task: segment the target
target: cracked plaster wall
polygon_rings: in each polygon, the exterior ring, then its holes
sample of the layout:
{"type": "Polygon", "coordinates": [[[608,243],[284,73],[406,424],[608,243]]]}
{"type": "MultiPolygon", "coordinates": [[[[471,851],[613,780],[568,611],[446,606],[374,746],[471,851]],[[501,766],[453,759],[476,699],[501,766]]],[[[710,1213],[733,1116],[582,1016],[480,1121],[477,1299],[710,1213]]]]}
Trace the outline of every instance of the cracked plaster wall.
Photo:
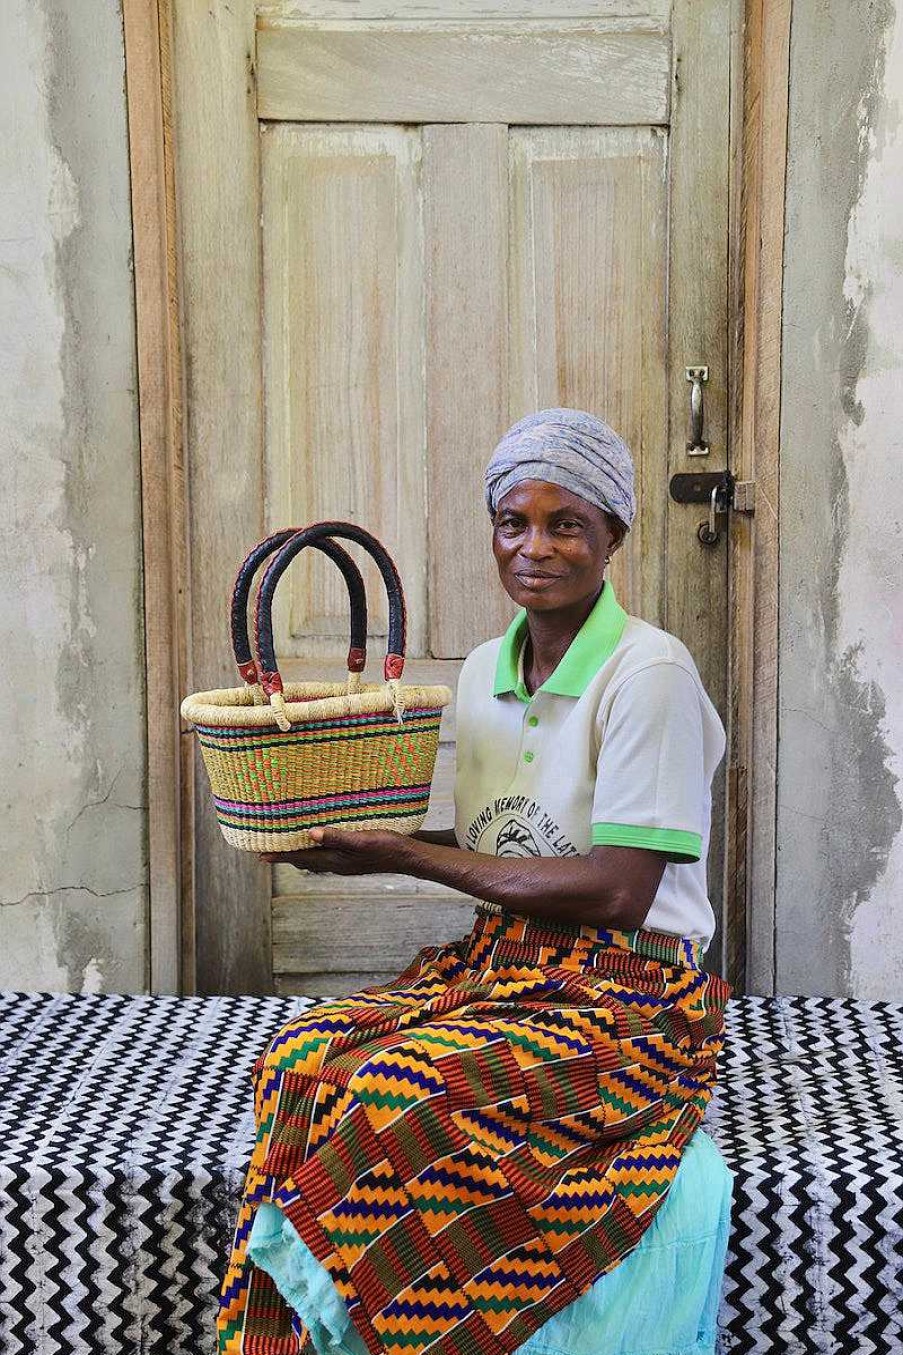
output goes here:
{"type": "Polygon", "coordinates": [[[134,318],[123,38],[118,0],[7,0],[0,8],[0,59],[5,117],[0,152],[0,389],[4,476],[0,541],[0,757],[3,769],[0,851],[0,989],[125,992],[146,990],[146,838],[139,478],[134,318]]]}
{"type": "Polygon", "coordinates": [[[777,879],[775,929],[777,990],[901,999],[903,847],[900,776],[903,757],[903,563],[903,138],[903,7],[884,0],[794,0],[792,13],[787,205],[783,314],[777,879]]]}

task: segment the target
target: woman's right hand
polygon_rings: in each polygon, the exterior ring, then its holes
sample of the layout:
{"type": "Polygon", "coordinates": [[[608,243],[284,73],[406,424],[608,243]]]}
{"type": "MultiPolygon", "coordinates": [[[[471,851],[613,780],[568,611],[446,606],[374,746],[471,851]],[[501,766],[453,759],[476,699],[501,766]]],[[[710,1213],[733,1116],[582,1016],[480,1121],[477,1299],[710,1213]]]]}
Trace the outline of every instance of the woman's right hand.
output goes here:
{"type": "Polygon", "coordinates": [[[372,830],[350,830],[330,828],[313,828],[310,835],[319,845],[295,851],[261,853],[262,859],[268,863],[285,862],[305,871],[349,875],[398,872],[404,870],[405,853],[415,851],[411,843],[411,836],[386,829],[372,830]]]}

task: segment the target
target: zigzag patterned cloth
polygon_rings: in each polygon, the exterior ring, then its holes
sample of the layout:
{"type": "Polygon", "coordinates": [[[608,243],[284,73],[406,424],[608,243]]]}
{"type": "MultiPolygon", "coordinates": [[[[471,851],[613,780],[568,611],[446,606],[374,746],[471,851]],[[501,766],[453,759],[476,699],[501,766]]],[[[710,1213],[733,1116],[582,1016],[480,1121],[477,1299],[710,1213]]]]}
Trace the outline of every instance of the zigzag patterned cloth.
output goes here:
{"type": "MultiPolygon", "coordinates": [[[[278,1028],[332,996],[90,994],[0,991],[0,1352],[14,1355],[215,1355],[218,1302],[256,1132],[251,1081],[252,1063],[278,1028]]],[[[718,1081],[703,1122],[735,1176],[732,1226],[718,1321],[720,1355],[885,1355],[903,1349],[903,1004],[847,998],[741,995],[727,1003],[718,1081]]]]}
{"type": "Polygon", "coordinates": [[[278,1206],[331,1276],[372,1355],[507,1355],[636,1247],[674,1180],[683,1149],[702,1119],[714,1088],[730,985],[700,967],[701,949],[693,942],[650,930],[630,932],[549,923],[477,907],[471,934],[456,942],[423,948],[397,979],[318,1006],[279,1029],[253,1066],[256,1135],[220,1302],[217,1330],[220,1355],[296,1355],[307,1333],[266,1272],[245,1255],[254,1214],[263,1199],[278,1206]]]}

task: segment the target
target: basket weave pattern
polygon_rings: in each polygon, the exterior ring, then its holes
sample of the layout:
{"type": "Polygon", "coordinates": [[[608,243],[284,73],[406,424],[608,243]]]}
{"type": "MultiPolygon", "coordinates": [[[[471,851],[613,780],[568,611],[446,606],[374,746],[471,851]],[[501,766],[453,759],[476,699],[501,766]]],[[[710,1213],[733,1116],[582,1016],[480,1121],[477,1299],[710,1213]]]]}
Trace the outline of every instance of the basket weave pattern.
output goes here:
{"type": "Polygon", "coordinates": [[[286,841],[313,827],[398,826],[401,819],[410,832],[421,826],[427,813],[431,780],[438,744],[441,709],[407,708],[402,727],[391,712],[311,722],[292,730],[289,736],[278,730],[196,727],[222,833],[233,845],[259,848],[263,834],[274,849],[284,850],[286,841]]]}
{"type": "Polygon", "coordinates": [[[416,832],[426,817],[439,740],[441,714],[452,693],[444,686],[401,686],[400,676],[404,658],[404,600],[396,568],[380,543],[354,524],[332,522],[277,533],[255,547],[243,564],[231,598],[233,651],[246,687],[196,693],[182,701],[181,714],[194,724],[211,788],[217,820],[225,840],[237,848],[258,852],[300,850],[312,846],[311,827],[388,828],[404,833],[416,832]],[[275,664],[269,610],[275,585],[290,560],[306,545],[315,545],[339,565],[348,585],[352,616],[348,684],[322,682],[283,685],[275,664]],[[366,617],[362,579],[352,560],[330,537],[344,536],[364,546],[377,560],[388,588],[393,625],[383,685],[362,682],[359,675],[365,661],[366,617]],[[274,554],[258,596],[256,618],[257,656],[251,657],[246,612],[253,571],[274,554]]]}

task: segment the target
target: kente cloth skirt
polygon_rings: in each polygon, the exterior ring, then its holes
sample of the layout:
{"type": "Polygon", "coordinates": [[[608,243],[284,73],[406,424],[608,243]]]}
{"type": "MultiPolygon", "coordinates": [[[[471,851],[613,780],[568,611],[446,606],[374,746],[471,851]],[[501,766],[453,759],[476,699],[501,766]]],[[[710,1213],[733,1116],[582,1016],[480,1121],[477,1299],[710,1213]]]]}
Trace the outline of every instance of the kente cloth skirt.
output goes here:
{"type": "MultiPolygon", "coordinates": [[[[700,1126],[685,1147],[672,1187],[637,1247],[575,1300],[543,1324],[517,1350],[516,1355],[716,1355],[718,1320],[730,1229],[734,1177],[710,1136],[700,1126]]],[[[256,1211],[248,1245],[248,1256],[272,1276],[280,1292],[301,1317],[316,1355],[367,1355],[367,1346],[351,1321],[343,1299],[328,1272],[299,1237],[292,1224],[275,1204],[263,1200],[256,1211]]]]}
{"type": "Polygon", "coordinates": [[[310,1008],[277,1032],[252,1069],[257,1133],[220,1300],[217,1332],[220,1355],[292,1355],[313,1343],[301,1314],[280,1291],[272,1275],[248,1255],[251,1228],[262,1202],[274,1207],[329,1276],[356,1332],[371,1355],[510,1355],[637,1248],[665,1200],[714,1088],[729,984],[701,968],[701,948],[690,940],[646,929],[628,932],[493,912],[479,905],[470,934],[454,942],[422,948],[398,979],[310,1008]]]}

